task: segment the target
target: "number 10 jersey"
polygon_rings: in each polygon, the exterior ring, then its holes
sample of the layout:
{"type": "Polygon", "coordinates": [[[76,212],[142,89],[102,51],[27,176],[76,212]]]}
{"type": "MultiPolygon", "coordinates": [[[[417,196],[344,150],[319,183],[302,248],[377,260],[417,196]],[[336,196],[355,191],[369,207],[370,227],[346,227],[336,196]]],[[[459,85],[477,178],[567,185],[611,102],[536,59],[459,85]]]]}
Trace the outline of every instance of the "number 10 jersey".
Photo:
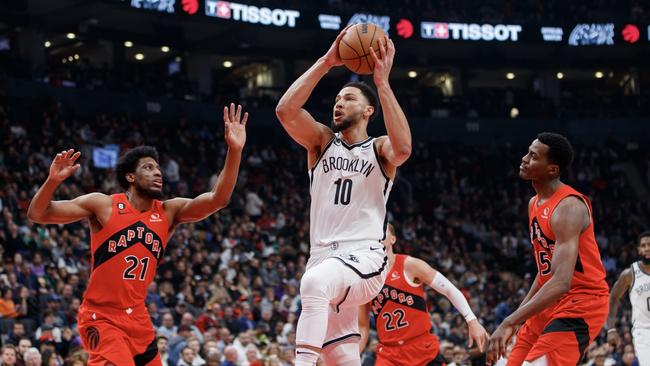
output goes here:
{"type": "Polygon", "coordinates": [[[386,226],[386,203],[393,183],[385,172],[380,162],[375,144],[376,139],[371,137],[352,145],[347,145],[337,133],[324,148],[317,162],[309,171],[311,203],[310,214],[310,240],[312,249],[330,245],[345,245],[346,242],[377,241],[383,240],[386,226]]]}

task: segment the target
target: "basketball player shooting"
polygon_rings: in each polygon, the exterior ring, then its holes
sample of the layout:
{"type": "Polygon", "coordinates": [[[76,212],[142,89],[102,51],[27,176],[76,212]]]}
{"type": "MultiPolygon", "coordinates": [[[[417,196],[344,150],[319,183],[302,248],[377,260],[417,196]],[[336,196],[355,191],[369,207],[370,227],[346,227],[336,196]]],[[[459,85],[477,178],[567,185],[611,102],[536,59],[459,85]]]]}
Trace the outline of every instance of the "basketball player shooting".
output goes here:
{"type": "Polygon", "coordinates": [[[445,360],[439,352],[439,338],[431,332],[431,324],[423,285],[426,284],[448,299],[463,317],[467,323],[469,331],[469,348],[475,343],[482,354],[489,335],[479,322],[465,297],[443,274],[438,272],[421,259],[392,252],[397,239],[393,225],[389,224],[384,242],[389,260],[390,269],[382,289],[371,302],[360,307],[359,324],[362,336],[359,351],[363,352],[368,340],[370,325],[370,312],[374,314],[379,341],[375,366],[412,365],[445,366],[445,360]]]}
{"type": "Polygon", "coordinates": [[[573,149],[570,143],[564,136],[553,133],[540,133],[532,143],[521,161],[519,175],[523,179],[531,181],[536,194],[529,202],[529,230],[538,269],[538,273],[528,293],[517,310],[505,319],[492,335],[488,343],[488,363],[496,362],[505,353],[509,340],[520,325],[515,345],[507,361],[507,366],[522,365],[544,366],[549,365],[579,365],[588,346],[602,329],[608,314],[608,286],[605,280],[606,275],[595,238],[594,225],[591,202],[588,198],[560,180],[561,174],[567,171],[573,159],[573,149]]]}
{"type": "Polygon", "coordinates": [[[301,280],[302,311],[298,322],[296,338],[296,366],[314,366],[321,355],[327,365],[360,365],[358,318],[358,306],[368,302],[381,290],[387,270],[387,258],[382,244],[386,215],[386,203],[397,168],[409,158],[411,151],[411,135],[407,120],[390,87],[389,78],[395,52],[393,42],[387,38],[380,40],[379,50],[371,49],[371,56],[375,62],[373,78],[378,94],[365,83],[349,83],[342,88],[334,100],[331,128],[319,123],[303,107],[319,80],[332,68],[343,64],[338,54],[339,42],[345,34],[345,29],[339,35],[326,54],[293,83],[282,97],[276,109],[277,116],[290,136],[307,150],[311,197],[310,220],[310,256],[306,271],[301,280]],[[373,138],[368,136],[367,125],[380,111],[381,104],[387,136],[373,138]]]}
{"type": "Polygon", "coordinates": [[[81,167],[76,162],[81,154],[70,149],[57,154],[51,165],[48,178],[31,201],[27,216],[34,222],[44,224],[65,224],[87,219],[90,225],[92,266],[88,287],[78,314],[78,325],[84,348],[89,355],[88,366],[127,366],[162,365],[155,338],[156,334],[145,305],[148,285],[154,279],[158,263],[164,253],[168,239],[179,224],[200,221],[228,204],[236,182],[242,153],[246,138],[247,113],[241,118],[242,107],[232,104],[224,109],[225,138],[228,148],[225,164],[212,191],[200,195],[193,199],[177,198],[162,201],[163,178],[158,162],[158,153],[153,147],[142,146],[129,150],[119,159],[116,169],[119,182],[126,192],[109,196],[99,192],[87,194],[67,201],[53,201],[52,196],[57,187],[81,167]]]}
{"type": "Polygon", "coordinates": [[[650,231],[646,231],[640,234],[638,242],[638,252],[640,259],[623,271],[613,286],[610,295],[609,316],[607,322],[607,338],[609,343],[616,346],[621,342],[616,327],[616,319],[618,315],[618,307],[621,299],[625,293],[629,291],[629,298],[632,309],[632,335],[635,352],[641,366],[650,365],[650,231]]]}

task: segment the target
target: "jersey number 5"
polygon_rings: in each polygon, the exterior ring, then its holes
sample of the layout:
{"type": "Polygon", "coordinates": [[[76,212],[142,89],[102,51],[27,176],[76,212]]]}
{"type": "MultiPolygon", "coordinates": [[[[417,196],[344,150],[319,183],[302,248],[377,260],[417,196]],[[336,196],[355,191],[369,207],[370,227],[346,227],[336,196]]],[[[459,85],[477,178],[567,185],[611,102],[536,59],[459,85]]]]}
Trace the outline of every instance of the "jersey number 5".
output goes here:
{"type": "Polygon", "coordinates": [[[141,266],[142,264],[138,280],[139,278],[140,282],[145,280],[149,262],[150,258],[146,257],[140,259],[140,258],[131,255],[124,258],[128,265],[123,275],[123,279],[134,280],[138,276],[134,273],[140,262],[141,266]]]}
{"type": "Polygon", "coordinates": [[[539,267],[541,276],[542,275],[546,275],[550,273],[551,273],[551,261],[549,258],[548,253],[544,251],[540,251],[539,254],[539,261],[540,265],[539,267]]]}
{"type": "Polygon", "coordinates": [[[347,179],[343,180],[340,178],[333,183],[336,185],[336,190],[334,202],[335,206],[339,204],[339,201],[343,205],[347,205],[350,203],[352,186],[352,179],[347,179]]]}
{"type": "Polygon", "coordinates": [[[405,312],[401,309],[397,309],[390,313],[383,313],[381,318],[384,318],[386,322],[385,327],[386,331],[391,331],[402,328],[408,326],[408,322],[404,320],[405,316],[405,312]],[[393,319],[395,319],[395,324],[393,324],[393,319]]]}

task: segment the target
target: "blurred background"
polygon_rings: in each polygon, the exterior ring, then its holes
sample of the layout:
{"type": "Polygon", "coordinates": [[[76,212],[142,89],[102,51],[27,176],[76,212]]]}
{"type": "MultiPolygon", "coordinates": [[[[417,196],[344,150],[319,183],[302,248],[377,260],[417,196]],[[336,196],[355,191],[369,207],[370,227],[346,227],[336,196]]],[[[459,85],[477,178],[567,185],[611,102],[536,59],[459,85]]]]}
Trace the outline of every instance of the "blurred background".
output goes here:
{"type": "MultiPolygon", "coordinates": [[[[87,223],[47,227],[30,222],[25,215],[30,200],[46,176],[53,156],[64,147],[82,150],[81,169],[58,189],[55,197],[62,200],[92,191],[119,192],[113,169],[120,153],[135,145],[151,144],[160,150],[167,196],[195,196],[212,186],[225,157],[221,116],[224,103],[241,103],[250,114],[249,139],[232,205],[205,221],[181,227],[172,238],[147,301],[168,365],[293,365],[296,320],[300,312],[299,283],[308,252],[309,196],[305,152],[286,135],[273,111],[284,90],[328,48],[340,30],[350,23],[370,22],[380,25],[395,42],[397,53],[390,84],[408,117],[414,135],[413,156],[399,171],[388,206],[402,252],[421,257],[448,276],[465,294],[489,332],[520,304],[536,272],[527,232],[526,203],[534,191],[516,176],[520,160],[537,133],[548,130],[568,135],[576,150],[575,163],[564,179],[593,199],[597,236],[610,285],[636,258],[637,235],[650,225],[650,119],[650,4],[640,1],[487,0],[321,1],[110,0],[29,0],[0,3],[0,246],[0,343],[4,347],[1,365],[11,365],[10,353],[17,353],[20,366],[28,347],[36,347],[39,359],[31,365],[84,365],[86,361],[76,329],[76,313],[87,281],[90,255],[87,223]]],[[[431,292],[428,301],[434,329],[441,339],[441,351],[451,365],[483,364],[481,358],[468,353],[465,323],[445,299],[431,292]]],[[[604,331],[589,350],[586,365],[637,365],[631,340],[629,304],[625,299],[618,315],[621,345],[607,345],[604,331]]],[[[318,86],[306,106],[321,122],[329,124],[335,95],[350,80],[373,81],[340,67],[331,71],[318,86]]],[[[369,128],[374,135],[385,133],[380,117],[369,128]]],[[[363,355],[364,364],[374,364],[373,343],[363,355]]]]}

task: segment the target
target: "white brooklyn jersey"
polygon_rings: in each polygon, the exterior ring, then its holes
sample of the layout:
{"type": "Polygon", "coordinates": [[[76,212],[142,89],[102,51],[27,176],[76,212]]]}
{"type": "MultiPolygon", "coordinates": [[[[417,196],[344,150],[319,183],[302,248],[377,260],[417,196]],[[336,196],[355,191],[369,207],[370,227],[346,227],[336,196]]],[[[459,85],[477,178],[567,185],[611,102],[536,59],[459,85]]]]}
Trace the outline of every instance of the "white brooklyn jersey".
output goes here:
{"type": "Polygon", "coordinates": [[[312,248],[320,247],[336,243],[343,245],[347,242],[356,241],[379,241],[383,239],[386,222],[386,203],[393,183],[388,177],[379,162],[374,137],[352,145],[347,145],[337,133],[324,149],[317,162],[309,172],[311,201],[310,216],[310,239],[312,248]]]}
{"type": "Polygon", "coordinates": [[[646,273],[639,267],[639,262],[632,263],[633,277],[632,287],[629,292],[630,301],[632,306],[632,322],[634,330],[650,330],[650,273],[646,273]]]}

